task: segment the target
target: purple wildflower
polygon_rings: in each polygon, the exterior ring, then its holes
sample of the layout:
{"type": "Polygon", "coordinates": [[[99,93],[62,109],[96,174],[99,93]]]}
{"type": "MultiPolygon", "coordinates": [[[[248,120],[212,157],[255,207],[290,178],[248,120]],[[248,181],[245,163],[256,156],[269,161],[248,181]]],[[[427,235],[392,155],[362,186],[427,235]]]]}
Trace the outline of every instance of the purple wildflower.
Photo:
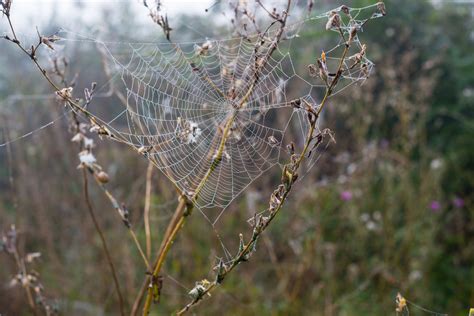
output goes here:
{"type": "Polygon", "coordinates": [[[461,208],[464,207],[465,203],[463,199],[458,197],[455,197],[452,201],[453,205],[457,208],[461,208]]]}
{"type": "Polygon", "coordinates": [[[430,208],[433,212],[437,212],[441,209],[441,205],[439,201],[435,200],[432,200],[430,204],[430,208]]]}
{"type": "Polygon", "coordinates": [[[351,200],[353,196],[351,191],[345,190],[340,193],[340,196],[341,200],[345,201],[349,201],[351,200]]]}

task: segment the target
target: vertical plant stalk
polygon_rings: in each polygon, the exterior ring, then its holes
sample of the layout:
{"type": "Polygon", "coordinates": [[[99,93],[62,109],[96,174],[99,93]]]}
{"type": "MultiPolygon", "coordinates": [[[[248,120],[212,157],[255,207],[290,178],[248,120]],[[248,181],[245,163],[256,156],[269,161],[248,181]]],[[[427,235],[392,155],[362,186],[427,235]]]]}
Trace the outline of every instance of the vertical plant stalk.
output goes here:
{"type": "MultiPolygon", "coordinates": [[[[23,276],[23,277],[27,278],[28,275],[25,263],[23,259],[21,259],[16,246],[15,244],[13,255],[17,264],[17,265],[21,272],[23,276]]],[[[33,314],[33,315],[37,315],[36,305],[33,298],[29,284],[24,284],[23,287],[25,291],[27,298],[28,304],[33,314]]]]}
{"type": "Polygon", "coordinates": [[[90,216],[94,224],[96,230],[100,237],[102,245],[103,250],[106,255],[107,261],[109,265],[112,274],[115,287],[119,301],[119,306],[121,315],[123,316],[125,315],[124,306],[124,300],[121,292],[117,274],[116,271],[115,266],[112,260],[106,241],[105,237],[101,228],[98,222],[91,202],[89,196],[88,180],[87,176],[87,172],[85,168],[83,168],[83,184],[84,196],[90,216]]]}
{"type": "MultiPolygon", "coordinates": [[[[280,42],[286,23],[291,4],[291,0],[287,1],[286,11],[284,11],[281,18],[276,19],[271,25],[276,22],[280,22],[280,27],[269,47],[267,52],[261,60],[255,59],[255,72],[254,77],[245,94],[239,102],[236,108],[226,122],[221,140],[214,158],[213,158],[210,166],[203,178],[197,186],[195,191],[190,199],[186,195],[181,195],[180,202],[169,224],[166,232],[151,276],[146,279],[150,281],[158,279],[158,277],[168,252],[178,233],[183,226],[188,216],[192,213],[193,205],[197,200],[201,191],[204,187],[211,175],[221,162],[227,140],[230,134],[232,124],[237,116],[239,110],[246,105],[246,103],[254,91],[254,89],[260,77],[260,69],[263,69],[267,62],[269,57],[273,54],[280,42]]],[[[148,316],[154,292],[154,284],[146,281],[145,285],[148,283],[148,289],[143,310],[143,314],[148,316]]],[[[140,296],[145,294],[142,287],[136,301],[142,300],[140,296]]],[[[159,291],[156,292],[155,302],[159,300],[159,291]]],[[[256,53],[259,48],[256,46],[256,53]]]]}
{"type": "Polygon", "coordinates": [[[124,217],[125,211],[123,206],[120,206],[116,198],[112,194],[98,178],[95,170],[88,167],[87,169],[92,173],[97,184],[101,189],[109,200],[110,202],[121,218],[130,234],[131,237],[134,242],[136,247],[139,252],[142,259],[148,270],[150,267],[149,262],[132,227],[128,217],[124,217]]]}
{"type": "Polygon", "coordinates": [[[164,235],[160,248],[158,257],[155,263],[153,271],[150,276],[148,276],[138,296],[134,305],[137,305],[137,310],[132,311],[132,315],[136,315],[141,300],[145,292],[143,288],[147,286],[146,297],[143,309],[143,315],[148,315],[151,306],[152,300],[159,301],[159,291],[158,284],[156,284],[156,280],[158,280],[159,275],[167,254],[178,233],[184,224],[187,217],[192,212],[193,205],[186,196],[182,195],[180,198],[179,203],[169,224],[164,235]]]}
{"type": "Polygon", "coordinates": [[[151,257],[151,241],[150,218],[150,207],[151,203],[152,183],[152,178],[154,167],[153,163],[150,161],[148,164],[146,175],[146,191],[145,195],[144,216],[144,222],[146,241],[146,256],[149,261],[151,257]]]}

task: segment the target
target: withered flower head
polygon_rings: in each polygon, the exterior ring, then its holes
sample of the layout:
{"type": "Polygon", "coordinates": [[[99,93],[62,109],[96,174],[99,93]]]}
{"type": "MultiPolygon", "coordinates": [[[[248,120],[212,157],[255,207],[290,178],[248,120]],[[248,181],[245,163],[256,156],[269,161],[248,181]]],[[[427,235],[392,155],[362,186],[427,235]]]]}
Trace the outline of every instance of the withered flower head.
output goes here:
{"type": "Polygon", "coordinates": [[[290,105],[295,108],[300,108],[301,106],[301,99],[296,99],[291,101],[290,100],[290,105]]]}
{"type": "Polygon", "coordinates": [[[340,28],[341,24],[341,20],[339,15],[337,12],[333,11],[330,14],[328,21],[326,25],[326,30],[330,30],[336,28],[340,28]]]}
{"type": "Polygon", "coordinates": [[[328,71],[327,66],[325,62],[325,55],[322,55],[322,58],[317,60],[317,62],[319,69],[319,75],[327,84],[328,76],[328,71]]]}
{"type": "Polygon", "coordinates": [[[350,13],[350,10],[348,6],[344,5],[343,4],[340,8],[340,12],[341,11],[347,15],[351,14],[350,13]]]}
{"type": "Polygon", "coordinates": [[[69,88],[64,88],[59,91],[56,92],[56,95],[63,99],[68,99],[72,98],[72,94],[73,88],[71,87],[67,87],[69,88]]]}
{"type": "Polygon", "coordinates": [[[352,26],[350,29],[348,43],[351,44],[355,37],[356,37],[358,29],[358,26],[352,26]]]}
{"type": "Polygon", "coordinates": [[[54,50],[54,46],[52,45],[57,41],[61,39],[58,36],[54,35],[51,36],[41,36],[41,42],[45,45],[52,50],[54,50]]]}
{"type": "Polygon", "coordinates": [[[384,2],[378,2],[377,4],[377,8],[380,14],[382,14],[384,17],[386,14],[386,8],[384,2]]]}
{"type": "Polygon", "coordinates": [[[2,8],[2,13],[6,15],[7,16],[9,16],[10,12],[11,4],[12,4],[12,0],[0,0],[0,4],[2,8]]]}
{"type": "Polygon", "coordinates": [[[196,54],[200,56],[205,55],[207,54],[209,50],[213,48],[212,42],[211,42],[208,40],[200,46],[196,44],[195,48],[196,52],[196,54]]]}
{"type": "Polygon", "coordinates": [[[306,67],[308,67],[308,69],[310,77],[316,77],[318,73],[318,69],[316,65],[314,64],[310,64],[306,67]]]}
{"type": "Polygon", "coordinates": [[[398,313],[402,313],[404,309],[405,309],[407,305],[406,300],[400,293],[397,293],[396,300],[396,310],[398,313]]]}
{"type": "Polygon", "coordinates": [[[101,172],[98,172],[96,176],[98,181],[103,184],[105,184],[109,182],[109,177],[107,173],[103,171],[99,171],[101,172]]]}

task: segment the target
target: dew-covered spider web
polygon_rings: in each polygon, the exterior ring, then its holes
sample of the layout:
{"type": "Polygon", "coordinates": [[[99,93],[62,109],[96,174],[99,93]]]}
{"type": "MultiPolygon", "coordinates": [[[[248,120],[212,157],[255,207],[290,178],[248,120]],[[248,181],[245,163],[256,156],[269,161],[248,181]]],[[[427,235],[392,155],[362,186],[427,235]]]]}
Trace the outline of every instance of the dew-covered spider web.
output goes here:
{"type": "MultiPolygon", "coordinates": [[[[287,145],[292,141],[301,146],[307,133],[307,117],[305,110],[293,107],[291,100],[301,99],[317,108],[326,90],[326,84],[322,79],[309,77],[306,68],[296,68],[291,43],[298,35],[304,24],[309,24],[313,21],[324,21],[332,14],[328,12],[287,26],[283,33],[282,45],[269,55],[271,42],[279,25],[271,28],[263,35],[251,35],[224,40],[204,39],[198,42],[180,43],[137,43],[107,42],[66,31],[62,34],[66,41],[91,42],[103,52],[112,72],[122,78],[119,87],[125,98],[125,103],[108,122],[107,126],[117,137],[135,148],[153,162],[182,192],[195,199],[195,205],[202,210],[212,208],[225,209],[246,187],[271,167],[288,162],[287,145]]],[[[355,83],[362,83],[374,65],[363,54],[361,62],[354,68],[354,55],[362,51],[363,47],[356,35],[351,50],[342,62],[345,70],[333,95],[355,83]]],[[[332,48],[324,53],[329,71],[336,68],[345,44],[339,34],[331,34],[339,42],[333,42],[332,48]]],[[[352,22],[342,19],[340,29],[347,39],[353,25],[362,26],[366,18],[358,17],[363,11],[368,11],[368,18],[375,11],[373,6],[360,9],[350,9],[353,18],[352,22]]],[[[321,49],[314,52],[315,59],[320,57],[321,49]]],[[[314,155],[308,165],[312,164],[319,155],[314,155]]]]}

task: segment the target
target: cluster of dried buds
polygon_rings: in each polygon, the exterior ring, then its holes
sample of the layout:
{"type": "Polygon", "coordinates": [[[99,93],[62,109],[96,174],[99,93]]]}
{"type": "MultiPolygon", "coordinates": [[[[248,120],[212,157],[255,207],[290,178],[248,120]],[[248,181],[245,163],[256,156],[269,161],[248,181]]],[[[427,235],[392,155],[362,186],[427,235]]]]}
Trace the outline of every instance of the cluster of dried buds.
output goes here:
{"type": "Polygon", "coordinates": [[[207,55],[209,50],[212,49],[213,45],[211,41],[208,40],[201,45],[195,45],[195,51],[197,56],[200,56],[207,55]]]}
{"type": "Polygon", "coordinates": [[[167,40],[170,41],[170,34],[172,30],[172,28],[170,27],[167,15],[162,15],[161,12],[161,1],[159,0],[155,0],[155,4],[152,8],[147,2],[147,0],[143,0],[143,5],[147,8],[149,9],[149,14],[154,23],[161,27],[165,35],[167,40]]]}
{"type": "Polygon", "coordinates": [[[16,230],[15,225],[12,225],[8,231],[2,236],[0,247],[1,250],[4,251],[9,254],[14,254],[16,250],[17,235],[17,231],[16,230]]]}
{"type": "Polygon", "coordinates": [[[399,293],[398,292],[395,299],[396,307],[396,312],[399,313],[403,313],[406,308],[406,310],[408,309],[407,304],[407,302],[405,298],[399,293]]]}
{"type": "Polygon", "coordinates": [[[175,130],[175,134],[178,140],[183,143],[188,144],[195,144],[202,133],[202,131],[198,124],[192,121],[188,120],[178,117],[175,130]]]}
{"type": "Polygon", "coordinates": [[[211,284],[211,282],[206,279],[204,279],[196,283],[195,286],[188,292],[189,296],[194,299],[192,300],[197,300],[201,299],[204,294],[208,288],[211,284]]]}
{"type": "Polygon", "coordinates": [[[46,315],[50,315],[57,314],[59,310],[57,304],[51,304],[48,299],[44,296],[44,288],[40,281],[39,277],[40,277],[39,273],[33,270],[28,271],[27,266],[41,257],[41,253],[37,252],[27,253],[23,256],[21,256],[17,246],[18,240],[18,232],[13,224],[8,231],[3,235],[0,241],[0,250],[3,251],[14,258],[17,265],[18,271],[11,280],[9,284],[10,287],[20,286],[24,288],[31,297],[32,309],[37,305],[43,307],[46,315]],[[31,291],[34,293],[34,302],[32,296],[31,291]]]}
{"type": "Polygon", "coordinates": [[[335,74],[330,74],[328,70],[327,64],[326,55],[324,51],[322,51],[321,56],[321,57],[316,60],[316,64],[309,64],[308,67],[309,75],[312,77],[319,77],[324,81],[327,86],[329,86],[329,79],[335,76],[333,75],[335,74]]]}
{"type": "Polygon", "coordinates": [[[337,12],[336,11],[332,11],[330,14],[329,18],[326,25],[326,30],[336,29],[340,29],[341,25],[341,18],[337,12]]]}
{"type": "MultiPolygon", "coordinates": [[[[81,150],[78,155],[80,160],[79,169],[86,168],[94,177],[103,190],[110,201],[119,214],[124,224],[129,228],[131,227],[129,216],[129,212],[125,205],[119,203],[110,192],[105,189],[105,186],[110,180],[109,176],[97,162],[97,160],[93,153],[93,149],[95,145],[94,140],[86,136],[87,134],[87,130],[90,125],[83,123],[79,123],[76,130],[76,133],[71,140],[72,142],[76,142],[80,144],[81,150]]],[[[93,125],[88,131],[93,132],[97,131],[97,126],[93,125]]]]}
{"type": "MultiPolygon", "coordinates": [[[[326,30],[337,30],[345,43],[347,50],[357,38],[357,34],[368,21],[374,18],[386,15],[386,10],[384,2],[378,2],[376,5],[377,11],[372,14],[372,16],[361,22],[354,19],[351,15],[351,9],[344,5],[330,12],[326,26],[326,30]],[[343,12],[349,19],[348,26],[342,26],[342,19],[338,12],[343,12]],[[348,35],[348,38],[344,35],[348,35]]],[[[353,61],[352,65],[347,67],[347,69],[339,69],[340,74],[334,73],[330,73],[328,70],[325,52],[323,50],[321,57],[317,59],[316,64],[311,64],[307,66],[311,77],[315,77],[319,76],[325,83],[328,87],[335,84],[335,82],[331,82],[331,78],[337,80],[344,71],[351,70],[357,65],[360,65],[360,69],[364,78],[368,77],[369,73],[368,64],[363,62],[366,51],[366,46],[365,44],[361,46],[361,50],[348,58],[348,59],[353,61]]]]}
{"type": "Polygon", "coordinates": [[[10,11],[12,2],[12,0],[0,0],[0,5],[2,9],[1,12],[8,17],[10,15],[10,11]]]}

